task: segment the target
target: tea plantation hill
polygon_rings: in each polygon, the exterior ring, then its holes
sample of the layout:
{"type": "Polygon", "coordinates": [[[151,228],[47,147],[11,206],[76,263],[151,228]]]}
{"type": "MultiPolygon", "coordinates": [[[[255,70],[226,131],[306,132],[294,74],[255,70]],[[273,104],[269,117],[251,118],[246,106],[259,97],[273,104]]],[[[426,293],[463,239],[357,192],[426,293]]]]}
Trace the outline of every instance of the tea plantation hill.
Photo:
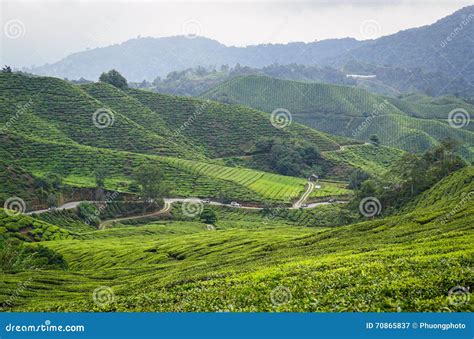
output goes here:
{"type": "Polygon", "coordinates": [[[292,140],[313,145],[322,153],[321,161],[335,177],[344,178],[356,168],[364,168],[376,175],[381,173],[389,163],[399,158],[402,153],[389,148],[381,148],[380,157],[372,157],[369,161],[346,154],[369,147],[353,140],[338,136],[332,136],[295,123],[284,129],[274,128],[265,113],[241,106],[237,107],[218,103],[132,90],[122,91],[103,83],[77,86],[59,79],[40,77],[29,77],[17,74],[0,74],[0,139],[1,143],[0,154],[3,161],[40,178],[49,173],[57,173],[64,177],[66,184],[85,187],[95,186],[95,173],[98,167],[106,170],[106,188],[127,191],[134,169],[145,162],[153,163],[161,169],[175,196],[215,197],[222,191],[228,192],[231,198],[245,202],[284,201],[295,199],[303,192],[306,179],[287,177],[270,173],[238,167],[223,166],[224,162],[214,158],[220,156],[248,156],[247,149],[251,149],[264,135],[279,140],[292,140]],[[113,114],[113,124],[106,128],[97,128],[92,121],[93,113],[99,109],[108,110],[113,114]],[[180,129],[196,111],[200,111],[196,120],[186,128],[180,129]],[[176,137],[176,130],[182,130],[182,136],[176,137]]]}
{"type": "MultiPolygon", "coordinates": [[[[472,166],[460,170],[445,178],[410,204],[402,214],[372,219],[352,225],[328,228],[301,227],[275,223],[266,224],[240,221],[229,227],[225,219],[218,221],[214,231],[207,230],[205,224],[193,221],[158,221],[142,226],[132,225],[73,234],[66,231],[55,236],[57,229],[52,228],[49,237],[56,239],[32,244],[45,246],[63,257],[69,269],[49,267],[33,271],[2,272],[0,303],[10,311],[281,311],[389,311],[393,312],[438,311],[473,311],[473,302],[451,302],[447,296],[452,287],[472,285],[474,205],[467,200],[474,189],[474,170],[472,166]],[[92,292],[101,286],[107,286],[111,302],[102,304],[93,303],[92,292]],[[28,288],[20,292],[12,303],[4,305],[9,295],[23,281],[29,281],[28,288]],[[272,303],[273,290],[288,296],[283,302],[272,303]]],[[[0,209],[0,225],[9,225],[12,221],[0,209]]],[[[25,226],[34,222],[31,218],[23,217],[25,226]]]]}
{"type": "Polygon", "coordinates": [[[440,139],[448,137],[458,140],[462,143],[460,152],[468,160],[474,160],[474,124],[467,124],[462,128],[453,128],[448,123],[449,112],[456,109],[465,109],[470,116],[470,121],[474,120],[474,107],[461,99],[452,97],[432,98],[421,96],[410,96],[400,99],[385,97],[358,88],[317,83],[307,83],[276,79],[264,76],[252,75],[234,78],[204,93],[201,97],[246,105],[263,111],[270,112],[279,107],[285,108],[291,112],[295,121],[324,132],[368,141],[371,135],[377,135],[382,144],[412,152],[422,152],[438,144],[440,139]]]}

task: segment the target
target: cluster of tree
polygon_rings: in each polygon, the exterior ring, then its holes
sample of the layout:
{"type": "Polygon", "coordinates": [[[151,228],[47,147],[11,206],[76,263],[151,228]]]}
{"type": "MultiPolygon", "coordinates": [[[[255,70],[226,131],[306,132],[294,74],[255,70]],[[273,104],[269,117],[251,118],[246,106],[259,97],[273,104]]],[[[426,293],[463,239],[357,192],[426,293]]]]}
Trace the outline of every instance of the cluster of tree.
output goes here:
{"type": "Polygon", "coordinates": [[[130,83],[129,86],[133,88],[149,89],[157,92],[182,95],[196,96],[219,84],[233,77],[237,76],[257,74],[283,79],[301,81],[308,81],[334,83],[344,85],[356,85],[356,80],[346,77],[344,73],[328,66],[324,67],[313,65],[311,66],[294,64],[284,65],[274,64],[260,69],[241,65],[238,62],[234,67],[224,64],[219,67],[212,66],[208,67],[199,66],[179,71],[175,71],[168,73],[166,77],[162,78],[158,76],[151,83],[145,80],[140,83],[130,83]]]}
{"type": "Polygon", "coordinates": [[[42,178],[36,177],[34,183],[35,193],[41,202],[46,203],[48,207],[57,207],[59,197],[63,189],[63,177],[59,174],[55,172],[49,172],[42,178]]]}
{"type": "Polygon", "coordinates": [[[217,221],[217,216],[214,210],[210,208],[205,208],[201,214],[200,215],[200,220],[204,223],[214,225],[217,221]]]}
{"type": "Polygon", "coordinates": [[[12,73],[12,68],[10,66],[6,65],[2,68],[2,73],[12,73]]]}
{"type": "MultiPolygon", "coordinates": [[[[163,175],[157,166],[150,164],[143,164],[135,169],[132,177],[133,181],[129,184],[128,189],[129,192],[140,194],[145,200],[150,202],[163,197],[169,193],[169,187],[165,184],[163,175]]],[[[105,182],[108,175],[107,168],[99,166],[95,172],[95,184],[97,189],[105,189],[105,182]]]]}
{"type": "Polygon", "coordinates": [[[357,190],[353,201],[352,207],[356,208],[362,198],[369,197],[375,197],[379,199],[386,213],[397,210],[401,207],[445,177],[467,165],[465,161],[456,153],[456,149],[459,145],[451,139],[444,139],[440,145],[426,152],[422,155],[418,155],[407,153],[396,163],[392,166],[390,171],[381,178],[370,178],[368,174],[359,170],[354,172],[350,179],[350,187],[357,190]]]}
{"type": "Polygon", "coordinates": [[[126,79],[117,71],[117,70],[113,69],[112,70],[102,73],[99,78],[99,81],[102,82],[110,84],[120,89],[124,89],[128,88],[128,84],[126,79]]]}
{"type": "Polygon", "coordinates": [[[324,165],[325,163],[318,149],[313,145],[292,139],[286,140],[282,140],[271,138],[261,138],[256,144],[253,154],[267,154],[269,163],[271,170],[280,174],[291,176],[307,176],[313,173],[320,175],[324,175],[325,170],[324,165]]]}

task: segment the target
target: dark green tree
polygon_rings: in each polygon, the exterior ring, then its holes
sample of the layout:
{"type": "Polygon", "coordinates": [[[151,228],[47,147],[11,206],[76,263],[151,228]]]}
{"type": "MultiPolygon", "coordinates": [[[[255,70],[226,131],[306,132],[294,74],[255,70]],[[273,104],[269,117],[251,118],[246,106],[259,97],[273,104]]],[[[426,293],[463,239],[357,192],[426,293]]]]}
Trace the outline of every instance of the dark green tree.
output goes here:
{"type": "Polygon", "coordinates": [[[96,187],[99,188],[104,188],[105,186],[105,180],[107,175],[105,169],[101,167],[97,168],[95,174],[95,179],[96,187]]]}
{"type": "Polygon", "coordinates": [[[144,196],[147,200],[154,200],[162,197],[169,191],[168,188],[163,181],[163,175],[158,169],[155,165],[147,164],[143,164],[138,168],[134,174],[134,178],[136,182],[140,184],[142,188],[142,192],[144,196]]]}
{"type": "Polygon", "coordinates": [[[203,212],[200,215],[200,217],[201,221],[207,224],[215,224],[217,221],[217,216],[213,209],[207,208],[205,208],[203,212]]]}
{"type": "Polygon", "coordinates": [[[99,81],[106,83],[108,83],[120,89],[124,89],[128,88],[127,80],[117,71],[117,70],[113,69],[109,71],[102,73],[100,77],[99,76],[99,81]]]}
{"type": "Polygon", "coordinates": [[[10,66],[6,65],[2,68],[2,73],[12,73],[12,70],[10,66]]]}
{"type": "Polygon", "coordinates": [[[375,135],[371,135],[369,139],[371,143],[377,146],[380,144],[380,141],[378,136],[374,134],[375,135]]]}
{"type": "Polygon", "coordinates": [[[361,185],[365,180],[369,179],[369,174],[362,170],[358,169],[356,169],[356,170],[352,172],[349,178],[349,188],[352,189],[360,189],[361,185]]]}

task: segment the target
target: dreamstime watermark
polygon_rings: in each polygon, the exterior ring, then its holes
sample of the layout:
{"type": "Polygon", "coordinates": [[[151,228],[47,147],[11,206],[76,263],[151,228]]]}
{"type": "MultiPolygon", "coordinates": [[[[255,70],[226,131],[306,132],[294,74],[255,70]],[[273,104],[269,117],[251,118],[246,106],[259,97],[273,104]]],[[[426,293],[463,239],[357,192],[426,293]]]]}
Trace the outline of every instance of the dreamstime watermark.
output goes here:
{"type": "Polygon", "coordinates": [[[4,26],[4,33],[7,38],[12,39],[18,39],[23,37],[26,33],[26,29],[24,24],[21,20],[17,19],[13,19],[8,21],[7,21],[4,26]]]}
{"type": "Polygon", "coordinates": [[[176,138],[182,137],[182,133],[194,123],[204,112],[209,105],[210,104],[210,100],[206,100],[206,101],[200,104],[194,111],[191,115],[189,115],[187,120],[182,124],[172,133],[172,137],[176,138]]]}
{"type": "Polygon", "coordinates": [[[104,307],[114,302],[115,300],[115,295],[111,287],[105,286],[101,286],[93,290],[92,297],[93,299],[95,304],[101,307],[104,307]]]}
{"type": "Polygon", "coordinates": [[[469,287],[459,286],[455,286],[448,291],[447,302],[448,300],[449,305],[456,306],[460,306],[466,304],[470,301],[470,289],[469,287]]]}
{"type": "Polygon", "coordinates": [[[2,311],[6,308],[10,308],[14,305],[16,301],[28,287],[32,282],[33,279],[31,277],[24,281],[22,281],[17,283],[17,287],[9,296],[0,306],[0,311],[2,311]]]}
{"type": "Polygon", "coordinates": [[[451,127],[459,129],[460,128],[466,127],[470,122],[470,115],[468,111],[462,108],[456,108],[449,112],[448,117],[448,122],[451,127]]]}
{"type": "Polygon", "coordinates": [[[109,109],[105,108],[101,108],[99,109],[98,109],[93,113],[92,118],[93,123],[97,128],[102,129],[113,126],[115,120],[115,116],[113,112],[109,109]]]}
{"type": "Polygon", "coordinates": [[[366,197],[360,201],[359,208],[360,213],[366,217],[373,217],[380,214],[382,210],[382,206],[378,198],[372,197],[366,197]]]}
{"type": "Polygon", "coordinates": [[[120,193],[116,191],[112,192],[107,192],[104,197],[104,199],[98,207],[94,211],[92,216],[88,216],[85,220],[84,223],[88,225],[89,225],[94,222],[94,218],[98,218],[103,211],[107,208],[108,204],[109,204],[115,200],[116,200],[120,193]]]}
{"type": "Polygon", "coordinates": [[[202,201],[200,199],[194,198],[190,198],[183,201],[182,206],[182,213],[186,216],[191,218],[200,215],[203,211],[204,206],[202,201]]]}
{"type": "Polygon", "coordinates": [[[85,332],[85,325],[53,325],[50,320],[46,320],[43,324],[35,325],[18,325],[10,323],[5,326],[5,331],[8,332],[85,332]]]}
{"type": "Polygon", "coordinates": [[[198,20],[194,19],[189,19],[182,23],[182,31],[184,36],[189,39],[193,39],[197,37],[202,35],[203,28],[201,23],[198,20]]]}
{"type": "Polygon", "coordinates": [[[443,48],[445,47],[452,41],[463,31],[465,27],[471,23],[474,19],[474,14],[472,13],[467,16],[468,17],[464,16],[462,21],[461,22],[454,30],[450,32],[445,39],[440,42],[440,46],[443,48]]]}
{"type": "Polygon", "coordinates": [[[380,115],[386,108],[389,104],[389,102],[385,99],[382,103],[376,104],[373,105],[373,109],[369,116],[360,124],[358,126],[356,129],[352,130],[352,137],[355,137],[368,128],[374,118],[380,115]]]}
{"type": "Polygon", "coordinates": [[[464,194],[460,202],[447,214],[437,219],[438,222],[442,224],[446,224],[448,221],[450,219],[456,214],[462,210],[463,208],[469,201],[471,199],[474,197],[474,191],[470,191],[470,192],[464,194]]]}
{"type": "Polygon", "coordinates": [[[269,210],[269,213],[266,213],[263,220],[263,224],[267,225],[271,221],[279,216],[281,211],[288,209],[287,203],[288,205],[290,202],[289,200],[285,200],[276,206],[271,206],[267,208],[263,209],[269,210]]]}
{"type": "Polygon", "coordinates": [[[274,306],[279,306],[283,305],[288,304],[290,303],[292,299],[292,295],[290,289],[285,286],[280,285],[275,288],[271,291],[270,296],[271,301],[274,306]]]}
{"type": "Polygon", "coordinates": [[[360,32],[361,36],[365,39],[373,39],[378,37],[381,33],[381,26],[378,21],[371,19],[369,20],[365,20],[360,26],[360,32]]]}
{"type": "Polygon", "coordinates": [[[24,200],[18,197],[10,197],[4,202],[4,206],[5,212],[8,216],[16,216],[22,214],[26,211],[26,204],[24,200]]]}
{"type": "Polygon", "coordinates": [[[2,129],[2,130],[6,130],[12,127],[20,117],[29,111],[33,103],[33,99],[29,97],[29,99],[26,103],[22,105],[18,105],[15,113],[5,124],[2,129]]]}
{"type": "Polygon", "coordinates": [[[287,109],[283,108],[278,108],[274,110],[273,110],[271,114],[270,119],[271,123],[275,128],[282,129],[291,125],[292,121],[292,114],[287,109]]]}

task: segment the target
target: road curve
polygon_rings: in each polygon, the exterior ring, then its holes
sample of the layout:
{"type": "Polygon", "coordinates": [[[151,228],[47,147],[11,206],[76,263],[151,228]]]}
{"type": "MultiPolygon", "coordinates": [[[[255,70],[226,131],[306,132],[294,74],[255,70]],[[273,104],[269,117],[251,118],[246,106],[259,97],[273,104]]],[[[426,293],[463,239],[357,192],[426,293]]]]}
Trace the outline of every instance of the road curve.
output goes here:
{"type": "MultiPolygon", "coordinates": [[[[193,202],[203,204],[205,204],[203,200],[198,198],[164,198],[164,205],[162,209],[148,214],[126,217],[117,218],[104,221],[99,225],[99,229],[104,229],[111,224],[118,221],[130,220],[147,217],[155,216],[169,212],[173,203],[180,202],[180,203],[189,202],[193,202]]],[[[299,200],[290,207],[285,207],[289,209],[308,208],[313,208],[321,205],[325,205],[335,203],[347,203],[347,201],[332,201],[334,202],[327,201],[308,204],[308,206],[302,207],[302,205],[306,200],[314,189],[316,184],[308,181],[308,186],[306,190],[302,195],[299,200]]],[[[67,210],[76,208],[81,202],[93,203],[102,202],[104,201],[72,201],[64,204],[54,209],[43,209],[24,213],[25,215],[40,214],[56,210],[67,210]]],[[[215,206],[220,206],[253,210],[262,210],[262,207],[244,206],[237,207],[232,205],[213,201],[206,203],[215,206]]]]}
{"type": "Polygon", "coordinates": [[[302,207],[301,206],[311,193],[314,190],[315,186],[313,182],[309,181],[308,182],[308,187],[301,197],[298,201],[294,203],[292,207],[295,209],[298,208],[302,207]]]}
{"type": "Polygon", "coordinates": [[[171,208],[171,203],[166,201],[166,199],[165,199],[163,208],[161,210],[157,211],[147,214],[135,216],[116,218],[107,220],[99,224],[99,229],[104,229],[111,224],[118,221],[131,220],[140,218],[156,216],[168,212],[171,208]]]}

